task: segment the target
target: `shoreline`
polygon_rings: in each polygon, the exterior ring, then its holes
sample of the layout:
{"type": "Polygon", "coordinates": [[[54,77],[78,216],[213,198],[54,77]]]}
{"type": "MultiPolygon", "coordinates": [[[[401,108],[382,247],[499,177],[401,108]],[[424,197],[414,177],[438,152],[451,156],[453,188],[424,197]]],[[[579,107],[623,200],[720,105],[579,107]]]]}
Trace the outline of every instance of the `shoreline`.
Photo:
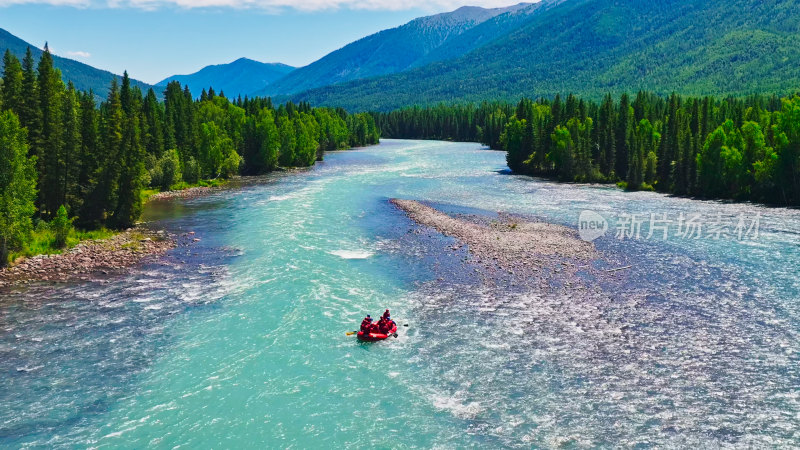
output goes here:
{"type": "MultiPolygon", "coordinates": [[[[87,281],[99,275],[119,274],[147,259],[163,256],[166,252],[178,246],[178,238],[161,230],[155,231],[140,225],[133,228],[117,232],[113,236],[103,239],[85,240],[61,253],[51,254],[41,254],[17,259],[10,266],[0,269],[0,288],[37,282],[54,282],[87,281]]],[[[160,192],[152,195],[144,201],[145,208],[150,201],[164,201],[174,199],[186,199],[203,197],[212,193],[220,187],[197,186],[184,189],[160,192]]],[[[189,232],[185,236],[191,236],[194,232],[189,232]]]]}
{"type": "Polygon", "coordinates": [[[153,231],[140,227],[123,231],[109,238],[84,241],[60,254],[35,256],[24,259],[13,266],[0,270],[0,288],[35,282],[55,282],[86,281],[91,279],[93,275],[107,275],[113,273],[122,273],[126,269],[140,263],[147,258],[160,256],[177,246],[177,239],[163,231],[153,231]]]}

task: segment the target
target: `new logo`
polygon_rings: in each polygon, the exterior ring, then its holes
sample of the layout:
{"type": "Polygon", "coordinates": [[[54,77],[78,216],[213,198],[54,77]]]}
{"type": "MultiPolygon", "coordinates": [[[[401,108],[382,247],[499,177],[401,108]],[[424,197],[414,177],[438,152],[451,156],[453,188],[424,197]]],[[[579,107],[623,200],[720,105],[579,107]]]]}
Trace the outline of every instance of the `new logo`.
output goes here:
{"type": "Polygon", "coordinates": [[[608,223],[604,217],[593,211],[585,210],[580,213],[578,221],[578,230],[580,238],[590,242],[604,235],[608,229],[608,223]]]}

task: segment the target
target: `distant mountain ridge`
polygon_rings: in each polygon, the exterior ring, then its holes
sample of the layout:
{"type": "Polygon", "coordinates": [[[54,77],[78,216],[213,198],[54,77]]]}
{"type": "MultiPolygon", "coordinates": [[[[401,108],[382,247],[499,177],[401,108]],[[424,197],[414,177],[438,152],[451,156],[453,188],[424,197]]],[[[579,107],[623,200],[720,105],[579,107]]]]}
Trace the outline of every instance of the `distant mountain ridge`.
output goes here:
{"type": "Polygon", "coordinates": [[[193,95],[199,96],[202,90],[211,87],[218,93],[223,91],[230,99],[240,95],[244,96],[252,94],[295,70],[294,67],[278,63],[264,63],[245,58],[241,58],[230,63],[208,66],[192,74],[171,76],[159,82],[156,86],[166,86],[168,82],[175,80],[184,85],[188,85],[193,95]]]}
{"type": "MultiPolygon", "coordinates": [[[[108,94],[111,82],[114,77],[120,78],[120,76],[104,70],[98,69],[87,64],[53,54],[55,68],[61,69],[63,81],[72,81],[77,89],[85,91],[93,90],[98,97],[105,98],[108,94]]],[[[21,60],[25,57],[26,48],[30,47],[33,55],[37,63],[43,51],[35,46],[15,36],[4,29],[0,29],[0,57],[8,49],[21,60]]],[[[153,86],[146,83],[131,79],[132,85],[138,86],[145,92],[153,86]]],[[[0,58],[0,67],[2,62],[0,58]]]]}
{"type": "Polygon", "coordinates": [[[451,12],[418,18],[402,26],[390,29],[365,37],[327,55],[314,63],[298,69],[287,76],[258,91],[258,95],[286,95],[317,87],[359,79],[400,72],[414,66],[418,61],[432,54],[436,49],[486,21],[503,14],[526,9],[531,5],[524,3],[508,7],[490,9],[466,6],[451,12]]]}
{"type": "Polygon", "coordinates": [[[727,2],[708,2],[704,0],[663,0],[659,2],[644,2],[636,0],[562,0],[546,2],[517,21],[502,16],[461,34],[466,41],[486,27],[486,33],[477,46],[453,40],[449,45],[462,47],[451,52],[442,44],[438,61],[419,60],[421,65],[397,73],[355,80],[311,89],[285,98],[297,101],[308,101],[316,105],[336,105],[352,110],[387,110],[407,105],[491,99],[515,100],[522,96],[534,97],[570,93],[596,98],[607,92],[616,94],[646,90],[662,94],[673,92],[695,95],[745,95],[758,92],[785,94],[800,90],[800,29],[800,0],[731,0],[727,2]]]}

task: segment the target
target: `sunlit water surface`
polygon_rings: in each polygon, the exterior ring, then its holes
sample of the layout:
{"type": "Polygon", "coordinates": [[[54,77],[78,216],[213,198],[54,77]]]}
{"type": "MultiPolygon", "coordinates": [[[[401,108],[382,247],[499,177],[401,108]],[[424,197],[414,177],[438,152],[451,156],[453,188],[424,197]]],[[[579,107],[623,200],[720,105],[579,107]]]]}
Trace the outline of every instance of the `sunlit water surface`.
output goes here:
{"type": "Polygon", "coordinates": [[[434,142],[387,141],[374,148],[328,154],[325,162],[308,171],[265,177],[262,182],[198,199],[152,204],[146,214],[149,226],[179,234],[193,231],[199,242],[177,248],[164,259],[102,282],[33,286],[0,292],[0,446],[249,447],[405,447],[663,445],[800,446],[800,284],[798,280],[800,213],[791,210],[673,198],[651,193],[625,193],[609,187],[558,184],[507,174],[503,153],[481,149],[478,145],[434,142]],[[450,239],[418,228],[387,202],[394,197],[424,200],[451,212],[524,214],[575,228],[580,211],[591,209],[610,219],[619,213],[761,217],[760,234],[756,240],[614,239],[614,229],[595,242],[605,257],[595,268],[634,266],[588,283],[591,289],[577,293],[563,287],[535,290],[484,282],[450,239]],[[388,307],[401,325],[400,338],[377,344],[361,344],[344,333],[355,328],[365,312],[376,314],[388,307]]]}

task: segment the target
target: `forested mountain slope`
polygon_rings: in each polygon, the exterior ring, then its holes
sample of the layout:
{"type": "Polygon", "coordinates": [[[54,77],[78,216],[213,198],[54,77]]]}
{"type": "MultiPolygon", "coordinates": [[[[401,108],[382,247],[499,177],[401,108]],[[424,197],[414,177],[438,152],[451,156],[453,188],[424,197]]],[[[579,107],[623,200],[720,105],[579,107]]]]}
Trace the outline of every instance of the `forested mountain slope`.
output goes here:
{"type": "Polygon", "coordinates": [[[734,0],[726,2],[710,2],[698,0],[667,0],[659,2],[644,2],[633,0],[567,0],[539,10],[520,28],[459,58],[436,62],[397,74],[354,81],[307,91],[294,96],[294,100],[341,106],[353,110],[386,110],[410,104],[491,99],[514,100],[523,96],[535,97],[570,92],[597,99],[604,93],[643,90],[664,94],[676,91],[685,94],[702,95],[711,94],[788,93],[800,88],[800,20],[800,0],[734,0]]]}
{"type": "MultiPolygon", "coordinates": [[[[111,80],[116,76],[112,73],[71,59],[53,55],[55,68],[60,69],[64,82],[71,81],[78,90],[87,91],[91,89],[97,96],[105,98],[108,94],[111,80]]],[[[0,29],[0,56],[8,49],[20,60],[24,58],[27,48],[30,46],[34,60],[38,61],[42,54],[42,50],[13,35],[4,29],[0,29]]],[[[138,86],[144,91],[150,88],[148,84],[135,80],[131,80],[133,86],[138,86]]]]}
{"type": "Polygon", "coordinates": [[[405,70],[443,44],[482,23],[501,14],[529,6],[525,3],[507,8],[486,9],[477,7],[462,7],[452,12],[419,18],[399,27],[382,31],[359,40],[331,53],[317,61],[292,73],[261,90],[258,94],[278,95],[294,93],[313,88],[363,78],[395,73],[405,70]]]}

